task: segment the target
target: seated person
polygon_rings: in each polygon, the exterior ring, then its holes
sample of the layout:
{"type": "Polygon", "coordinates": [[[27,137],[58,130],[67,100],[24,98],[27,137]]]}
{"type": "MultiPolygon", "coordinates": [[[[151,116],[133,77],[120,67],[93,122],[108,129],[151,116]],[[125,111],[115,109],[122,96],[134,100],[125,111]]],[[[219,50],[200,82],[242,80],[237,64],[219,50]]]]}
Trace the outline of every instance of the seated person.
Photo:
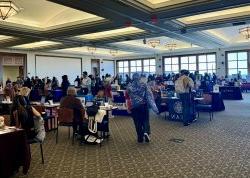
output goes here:
{"type": "Polygon", "coordinates": [[[11,110],[11,124],[12,126],[16,126],[17,128],[21,128],[25,130],[28,139],[35,139],[39,141],[43,141],[45,137],[45,132],[43,119],[38,111],[30,105],[30,103],[28,97],[30,90],[28,87],[23,87],[19,89],[17,94],[16,95],[13,100],[13,104],[11,110]]]}
{"type": "Polygon", "coordinates": [[[73,128],[76,132],[77,133],[77,128],[79,125],[79,131],[78,133],[81,135],[83,135],[83,126],[82,128],[83,120],[83,114],[84,109],[82,104],[80,100],[81,99],[76,98],[76,89],[73,87],[69,87],[67,91],[67,96],[63,97],[60,102],[60,108],[64,108],[73,109],[74,113],[73,122],[73,128]]]}

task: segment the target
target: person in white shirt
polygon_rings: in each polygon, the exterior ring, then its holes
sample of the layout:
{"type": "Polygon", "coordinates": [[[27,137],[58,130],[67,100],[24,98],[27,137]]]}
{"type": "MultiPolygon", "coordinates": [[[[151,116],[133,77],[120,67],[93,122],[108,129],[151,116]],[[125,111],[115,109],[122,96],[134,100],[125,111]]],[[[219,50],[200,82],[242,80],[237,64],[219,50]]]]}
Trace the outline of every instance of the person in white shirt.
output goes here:
{"type": "Polygon", "coordinates": [[[85,70],[85,72],[83,72],[83,77],[81,81],[81,86],[83,90],[84,95],[88,95],[86,94],[91,93],[91,80],[88,76],[88,74],[85,70]]]}

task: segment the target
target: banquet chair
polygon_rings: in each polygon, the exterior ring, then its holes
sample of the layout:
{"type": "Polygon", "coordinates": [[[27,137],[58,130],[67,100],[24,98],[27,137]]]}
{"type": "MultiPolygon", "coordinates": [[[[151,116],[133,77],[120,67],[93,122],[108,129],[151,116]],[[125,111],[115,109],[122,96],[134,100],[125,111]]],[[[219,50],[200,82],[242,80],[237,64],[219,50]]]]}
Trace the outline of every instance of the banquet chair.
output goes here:
{"type": "MultiPolygon", "coordinates": [[[[70,138],[70,130],[71,126],[73,128],[73,121],[74,113],[73,109],[65,108],[59,108],[58,111],[58,125],[56,131],[56,144],[58,141],[58,136],[59,126],[64,126],[68,127],[68,138],[70,138]]],[[[73,129],[72,144],[72,145],[74,144],[75,130],[73,129]]]]}
{"type": "MultiPolygon", "coordinates": [[[[41,141],[35,138],[31,139],[27,139],[27,143],[31,145],[32,144],[37,144],[35,143],[39,144],[40,148],[41,156],[42,160],[42,164],[44,164],[44,160],[43,145],[43,141],[41,141]]],[[[18,114],[17,110],[13,112],[13,116],[16,121],[16,127],[18,128],[20,127],[20,123],[18,121],[18,114]]]]}
{"type": "Polygon", "coordinates": [[[212,95],[208,93],[204,94],[203,95],[204,100],[201,100],[197,102],[196,107],[195,107],[198,114],[198,118],[199,117],[199,113],[202,112],[208,112],[210,117],[210,122],[213,118],[213,114],[212,99],[212,95]]]}

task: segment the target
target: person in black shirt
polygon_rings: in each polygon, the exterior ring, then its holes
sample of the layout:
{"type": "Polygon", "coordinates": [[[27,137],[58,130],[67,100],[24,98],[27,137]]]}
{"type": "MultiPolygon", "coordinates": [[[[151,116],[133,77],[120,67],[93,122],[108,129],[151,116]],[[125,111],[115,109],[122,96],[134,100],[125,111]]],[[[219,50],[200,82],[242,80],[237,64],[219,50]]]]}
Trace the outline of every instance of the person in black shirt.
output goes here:
{"type": "Polygon", "coordinates": [[[79,87],[81,83],[81,80],[78,75],[74,82],[77,82],[77,87],[79,87]]]}
{"type": "Polygon", "coordinates": [[[63,75],[62,78],[61,88],[63,93],[63,96],[66,96],[67,94],[67,90],[70,84],[68,80],[68,76],[67,75],[63,75]]]}

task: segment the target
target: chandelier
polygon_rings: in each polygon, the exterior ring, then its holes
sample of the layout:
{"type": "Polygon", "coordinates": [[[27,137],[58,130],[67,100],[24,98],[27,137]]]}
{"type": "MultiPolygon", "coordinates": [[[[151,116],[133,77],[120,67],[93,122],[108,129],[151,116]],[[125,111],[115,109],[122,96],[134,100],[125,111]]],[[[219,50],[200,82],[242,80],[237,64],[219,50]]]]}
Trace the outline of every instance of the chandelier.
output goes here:
{"type": "Polygon", "coordinates": [[[93,54],[94,52],[95,54],[96,48],[94,47],[88,47],[87,49],[89,53],[93,54]]]}
{"type": "Polygon", "coordinates": [[[0,0],[0,17],[3,21],[4,20],[8,18],[17,14],[21,9],[16,6],[14,2],[10,1],[2,1],[0,0]]]}
{"type": "Polygon", "coordinates": [[[148,43],[151,47],[155,48],[155,47],[160,45],[160,40],[149,40],[148,43]]]}
{"type": "Polygon", "coordinates": [[[173,51],[177,46],[177,44],[175,43],[166,43],[165,46],[167,48],[171,51],[173,51]]]}
{"type": "Polygon", "coordinates": [[[241,28],[239,29],[239,33],[245,37],[246,39],[250,39],[250,27],[243,27],[245,28],[241,28]]]}
{"type": "Polygon", "coordinates": [[[118,50],[114,50],[110,49],[110,53],[113,57],[114,56],[118,53],[118,50]]]}

